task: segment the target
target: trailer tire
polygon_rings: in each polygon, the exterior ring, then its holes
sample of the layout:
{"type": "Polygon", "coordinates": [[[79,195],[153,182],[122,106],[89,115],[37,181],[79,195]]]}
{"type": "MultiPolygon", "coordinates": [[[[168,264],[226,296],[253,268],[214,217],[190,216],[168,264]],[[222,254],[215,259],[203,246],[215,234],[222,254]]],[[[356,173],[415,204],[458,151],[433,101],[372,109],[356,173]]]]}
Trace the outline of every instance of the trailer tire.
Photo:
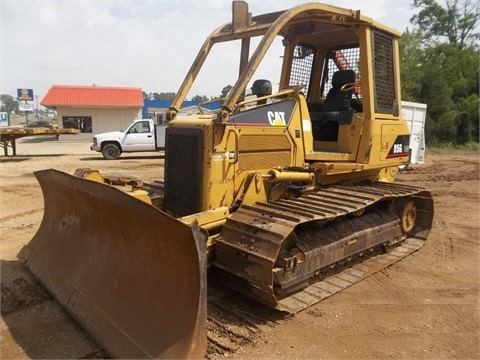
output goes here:
{"type": "Polygon", "coordinates": [[[102,147],[102,154],[105,159],[109,160],[113,160],[118,159],[121,153],[121,150],[118,145],[117,145],[113,143],[109,143],[102,147]]]}

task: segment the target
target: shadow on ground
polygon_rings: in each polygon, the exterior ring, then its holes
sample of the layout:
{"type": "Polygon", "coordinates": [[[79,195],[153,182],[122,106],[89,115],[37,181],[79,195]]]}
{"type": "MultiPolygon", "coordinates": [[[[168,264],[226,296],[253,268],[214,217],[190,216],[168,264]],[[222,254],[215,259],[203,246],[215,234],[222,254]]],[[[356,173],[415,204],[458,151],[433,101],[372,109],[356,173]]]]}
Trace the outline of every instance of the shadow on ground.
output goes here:
{"type": "Polygon", "coordinates": [[[58,141],[56,133],[52,135],[45,135],[27,136],[20,139],[22,139],[21,142],[24,143],[33,143],[52,142],[56,142],[58,141]]]}
{"type": "Polygon", "coordinates": [[[104,159],[100,154],[100,156],[90,157],[84,157],[80,158],[80,160],[85,161],[112,161],[121,163],[122,162],[127,162],[133,160],[154,160],[156,159],[161,160],[165,159],[165,155],[164,154],[158,155],[134,155],[128,154],[127,156],[123,155],[119,158],[115,160],[108,160],[104,159]]]}
{"type": "Polygon", "coordinates": [[[2,346],[2,358],[18,358],[20,354],[26,355],[30,358],[56,359],[73,358],[105,358],[105,355],[98,344],[93,341],[89,336],[58,304],[50,295],[41,284],[36,281],[26,269],[20,261],[10,261],[0,260],[1,264],[1,314],[6,326],[1,328],[2,346]]]}

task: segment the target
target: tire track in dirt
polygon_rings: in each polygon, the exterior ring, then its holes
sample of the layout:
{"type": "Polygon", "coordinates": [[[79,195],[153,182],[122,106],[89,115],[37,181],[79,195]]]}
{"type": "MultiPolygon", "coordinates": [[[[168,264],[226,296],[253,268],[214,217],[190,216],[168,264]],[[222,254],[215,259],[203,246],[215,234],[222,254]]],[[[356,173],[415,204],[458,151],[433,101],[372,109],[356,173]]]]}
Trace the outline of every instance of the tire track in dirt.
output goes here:
{"type": "Polygon", "coordinates": [[[273,327],[277,326],[279,322],[287,316],[286,314],[267,307],[255,301],[233,291],[227,288],[219,282],[215,274],[209,274],[207,333],[208,344],[206,358],[211,359],[218,358],[219,356],[226,357],[233,354],[242,346],[254,344],[259,336],[263,333],[262,326],[273,327]]]}
{"type": "Polygon", "coordinates": [[[395,284],[395,280],[392,280],[385,271],[388,271],[388,267],[387,269],[378,272],[372,276],[372,280],[381,286],[384,290],[393,295],[395,299],[399,301],[401,304],[412,305],[417,304],[417,301],[415,300],[395,284]]]}
{"type": "Polygon", "coordinates": [[[397,181],[402,182],[410,182],[423,181],[435,183],[445,181],[445,182],[468,181],[475,181],[480,179],[480,161],[476,160],[470,160],[466,158],[447,158],[440,161],[435,160],[430,164],[423,164],[425,165],[411,167],[399,174],[397,181]]]}
{"type": "MultiPolygon", "coordinates": [[[[480,179],[480,174],[478,173],[478,169],[466,172],[461,172],[449,174],[441,175],[443,174],[420,173],[416,173],[417,177],[421,176],[420,179],[421,181],[432,182],[439,182],[446,181],[444,182],[463,181],[474,181],[480,179]]],[[[408,179],[408,175],[406,175],[406,178],[399,178],[395,181],[400,182],[412,182],[412,180],[408,179]]]]}
{"type": "Polygon", "coordinates": [[[14,184],[7,184],[3,182],[1,187],[0,188],[3,194],[4,193],[17,194],[22,193],[26,193],[31,194],[31,191],[28,189],[39,189],[39,185],[33,184],[24,183],[24,184],[19,183],[18,179],[16,177],[15,180],[16,180],[14,184]],[[21,187],[18,186],[21,185],[21,187]]]}
{"type": "Polygon", "coordinates": [[[238,316],[227,310],[210,303],[209,306],[209,315],[207,321],[207,332],[208,346],[207,355],[218,354],[224,355],[231,354],[237,351],[240,346],[252,343],[255,335],[259,330],[258,326],[245,319],[245,316],[238,316]]]}
{"type": "Polygon", "coordinates": [[[450,231],[449,227],[443,218],[436,212],[434,216],[433,223],[433,227],[442,235],[438,236],[438,239],[433,252],[440,254],[442,259],[448,259],[446,258],[453,259],[454,257],[454,248],[451,231],[450,231]]]}
{"type": "MultiPolygon", "coordinates": [[[[9,215],[4,217],[0,217],[0,223],[5,222],[11,221],[16,219],[25,217],[27,216],[36,214],[40,212],[43,212],[43,207],[41,208],[39,208],[26,211],[9,215]]],[[[24,227],[24,226],[19,227],[19,229],[25,228],[24,227]]]]}
{"type": "MultiPolygon", "coordinates": [[[[478,339],[476,339],[472,329],[478,327],[478,319],[471,315],[474,310],[471,305],[445,304],[439,304],[434,306],[440,307],[443,314],[449,314],[442,319],[437,319],[436,321],[427,323],[422,320],[421,324],[427,328],[429,332],[437,334],[443,334],[447,335],[443,345],[448,347],[451,358],[462,359],[471,358],[471,354],[478,352],[478,339]],[[446,334],[455,334],[455,336],[449,336],[446,334]]],[[[440,358],[441,353],[437,354],[440,358]]],[[[431,349],[435,351],[436,349],[431,349]]]]}
{"type": "MultiPolygon", "coordinates": [[[[451,322],[453,329],[456,333],[465,334],[471,334],[471,329],[478,327],[478,323],[479,319],[471,315],[474,309],[470,309],[451,305],[449,305],[449,309],[451,309],[451,313],[454,320],[451,322]]],[[[455,337],[453,340],[454,347],[457,353],[463,358],[468,358],[472,354],[478,351],[478,339],[474,338],[469,341],[465,341],[460,337],[455,337]]]]}

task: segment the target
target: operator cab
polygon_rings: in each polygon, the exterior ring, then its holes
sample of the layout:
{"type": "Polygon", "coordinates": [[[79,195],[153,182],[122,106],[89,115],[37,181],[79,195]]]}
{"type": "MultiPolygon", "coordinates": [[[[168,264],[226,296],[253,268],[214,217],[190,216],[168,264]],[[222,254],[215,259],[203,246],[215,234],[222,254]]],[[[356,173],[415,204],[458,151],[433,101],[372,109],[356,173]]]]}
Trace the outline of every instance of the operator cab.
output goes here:
{"type": "MultiPolygon", "coordinates": [[[[396,58],[398,54],[398,32],[380,24],[354,10],[348,10],[318,3],[300,5],[288,11],[280,11],[252,17],[243,1],[234,1],[232,22],[214,31],[201,49],[170,108],[168,118],[174,118],[214,44],[234,41],[239,47],[239,57],[232,66],[238,67],[238,78],[222,101],[221,108],[214,115],[214,122],[220,124],[232,124],[237,130],[247,125],[251,130],[238,132],[238,145],[249,144],[248,137],[255,127],[283,127],[287,129],[276,136],[288,142],[290,152],[293,147],[302,148],[303,157],[285,156],[278,163],[350,162],[352,166],[371,162],[372,134],[382,146],[373,150],[382,152],[382,156],[375,156],[375,162],[384,157],[395,140],[391,134],[404,130],[383,126],[377,121],[375,132],[371,134],[370,128],[375,120],[387,121],[399,119],[398,110],[399,89],[396,58]],[[248,98],[248,84],[257,78],[251,94],[257,99],[248,98]]],[[[282,145],[271,143],[275,149],[284,149],[282,145]]],[[[262,158],[262,163],[268,166],[269,162],[262,158]]],[[[241,146],[236,150],[239,154],[243,151],[241,146]]]]}
{"type": "MultiPolygon", "coordinates": [[[[347,28],[343,28],[337,42],[343,42],[342,46],[335,44],[335,30],[331,36],[318,37],[306,36],[302,39],[315,39],[316,43],[299,42],[294,48],[290,64],[284,63],[283,67],[290,67],[289,86],[302,84],[308,108],[311,123],[312,147],[314,153],[331,154],[327,159],[334,160],[355,160],[361,126],[361,119],[363,119],[363,101],[361,87],[361,61],[359,41],[355,33],[347,28]],[[328,48],[322,41],[329,41],[332,47],[328,48]]],[[[326,159],[323,155],[322,160],[326,159]]]]}

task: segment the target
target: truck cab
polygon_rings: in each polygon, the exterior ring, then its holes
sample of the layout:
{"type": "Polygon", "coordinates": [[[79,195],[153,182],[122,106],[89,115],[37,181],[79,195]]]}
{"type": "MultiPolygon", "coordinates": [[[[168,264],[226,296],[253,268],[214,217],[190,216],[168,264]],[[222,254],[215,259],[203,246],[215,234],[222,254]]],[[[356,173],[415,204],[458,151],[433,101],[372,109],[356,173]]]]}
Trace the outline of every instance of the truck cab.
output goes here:
{"type": "Polygon", "coordinates": [[[166,124],[156,125],[152,119],[140,119],[135,121],[122,130],[113,132],[101,133],[94,136],[91,150],[101,152],[104,158],[108,160],[113,160],[118,158],[122,152],[142,152],[159,150],[164,148],[165,140],[165,130],[166,124]]]}

